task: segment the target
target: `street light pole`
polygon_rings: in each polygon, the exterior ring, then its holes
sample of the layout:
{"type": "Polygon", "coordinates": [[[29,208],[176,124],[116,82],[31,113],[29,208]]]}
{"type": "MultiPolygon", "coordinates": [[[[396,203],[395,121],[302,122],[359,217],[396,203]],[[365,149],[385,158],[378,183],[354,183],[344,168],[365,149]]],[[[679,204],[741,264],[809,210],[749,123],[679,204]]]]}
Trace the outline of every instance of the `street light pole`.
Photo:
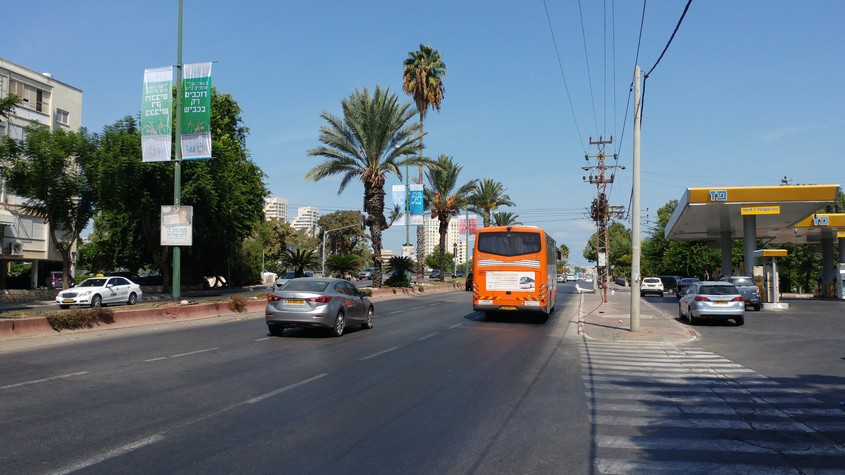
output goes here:
{"type": "Polygon", "coordinates": [[[357,224],[353,225],[350,225],[326,230],[323,235],[322,242],[322,274],[324,278],[326,275],[325,271],[326,249],[326,235],[330,232],[338,230],[346,229],[347,228],[360,226],[357,224]]]}
{"type": "Polygon", "coordinates": [[[457,260],[457,242],[453,242],[453,277],[455,273],[456,272],[457,260]]]}

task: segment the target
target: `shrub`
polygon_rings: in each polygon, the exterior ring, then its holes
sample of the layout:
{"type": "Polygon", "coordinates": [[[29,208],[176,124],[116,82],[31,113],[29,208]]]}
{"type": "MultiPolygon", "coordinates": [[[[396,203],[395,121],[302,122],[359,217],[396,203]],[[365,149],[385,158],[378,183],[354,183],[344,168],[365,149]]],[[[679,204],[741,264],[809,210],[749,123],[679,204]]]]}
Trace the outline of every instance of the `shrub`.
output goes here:
{"type": "Polygon", "coordinates": [[[108,324],[114,323],[113,313],[110,309],[100,308],[80,309],[74,309],[67,311],[54,312],[47,315],[46,318],[48,322],[54,330],[59,331],[63,329],[70,329],[91,328],[101,323],[108,324]]]}
{"type": "Polygon", "coordinates": [[[423,293],[425,289],[424,287],[420,285],[420,286],[417,287],[417,290],[421,293],[423,293]]]}
{"type": "Polygon", "coordinates": [[[228,300],[228,308],[230,311],[240,313],[246,310],[247,306],[247,299],[240,295],[231,295],[228,300]]]}
{"type": "Polygon", "coordinates": [[[363,294],[369,297],[371,297],[373,292],[371,288],[361,288],[363,289],[359,289],[363,294]]]}
{"type": "Polygon", "coordinates": [[[410,286],[410,281],[406,278],[397,276],[393,276],[384,281],[384,285],[388,287],[400,287],[404,288],[410,286]]]}

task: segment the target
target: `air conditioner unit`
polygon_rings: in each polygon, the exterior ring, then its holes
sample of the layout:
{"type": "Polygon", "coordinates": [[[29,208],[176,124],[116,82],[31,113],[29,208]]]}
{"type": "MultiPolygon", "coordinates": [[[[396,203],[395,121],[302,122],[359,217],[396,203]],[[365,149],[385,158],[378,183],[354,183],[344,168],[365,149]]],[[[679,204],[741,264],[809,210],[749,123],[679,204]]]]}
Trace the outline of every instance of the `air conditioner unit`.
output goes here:
{"type": "Polygon", "coordinates": [[[23,244],[18,242],[15,242],[10,244],[10,254],[19,256],[23,254],[23,244]]]}

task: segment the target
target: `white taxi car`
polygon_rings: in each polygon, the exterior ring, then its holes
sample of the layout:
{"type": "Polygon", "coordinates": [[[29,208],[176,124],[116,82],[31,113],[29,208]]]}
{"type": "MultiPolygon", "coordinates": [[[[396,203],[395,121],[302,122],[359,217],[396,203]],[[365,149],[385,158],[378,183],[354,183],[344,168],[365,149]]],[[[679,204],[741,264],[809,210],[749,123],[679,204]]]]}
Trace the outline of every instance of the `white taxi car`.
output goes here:
{"type": "Polygon", "coordinates": [[[640,292],[641,298],[649,294],[655,294],[664,297],[664,287],[661,279],[657,277],[645,277],[642,281],[640,288],[640,292]]]}
{"type": "Polygon", "coordinates": [[[123,304],[134,305],[142,296],[141,286],[124,277],[118,276],[99,276],[86,279],[74,287],[58,293],[56,300],[60,308],[64,309],[75,306],[99,307],[112,304],[123,304]]]}

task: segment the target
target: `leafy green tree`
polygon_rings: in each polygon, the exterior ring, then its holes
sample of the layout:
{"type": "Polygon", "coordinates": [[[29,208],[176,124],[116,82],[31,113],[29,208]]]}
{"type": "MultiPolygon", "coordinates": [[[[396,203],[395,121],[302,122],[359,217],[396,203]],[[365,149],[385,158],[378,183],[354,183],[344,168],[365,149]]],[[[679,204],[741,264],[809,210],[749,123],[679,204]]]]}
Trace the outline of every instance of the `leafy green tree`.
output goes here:
{"type": "Polygon", "coordinates": [[[517,218],[520,216],[510,212],[494,212],[493,215],[493,226],[501,226],[518,225],[522,224],[517,218]]]}
{"type": "MultiPolygon", "coordinates": [[[[435,108],[439,113],[445,92],[443,81],[446,75],[446,66],[439,51],[428,45],[420,44],[419,50],[408,52],[408,56],[403,63],[403,92],[413,97],[419,116],[419,147],[420,161],[423,157],[423,148],[424,122],[429,108],[435,108]]],[[[417,258],[419,262],[424,262],[424,226],[417,226],[417,258]]],[[[423,167],[420,163],[418,183],[423,185],[423,167]]],[[[424,269],[420,266],[417,271],[418,280],[422,281],[424,269]]]]}
{"type": "MultiPolygon", "coordinates": [[[[463,166],[454,163],[452,157],[442,154],[438,159],[437,166],[429,168],[426,174],[431,188],[424,191],[426,198],[431,207],[431,218],[438,218],[439,227],[440,267],[442,271],[445,263],[445,248],[450,218],[459,214],[468,204],[468,199],[477,181],[472,180],[458,187],[458,177],[463,166]]],[[[440,281],[444,280],[445,276],[441,272],[440,281]]]]}
{"type": "Polygon", "coordinates": [[[455,264],[454,255],[450,252],[443,253],[444,259],[442,263],[440,258],[441,254],[440,250],[441,248],[438,243],[434,248],[432,254],[425,257],[425,265],[430,268],[435,269],[440,269],[442,273],[452,268],[455,264]]]}
{"type": "Polygon", "coordinates": [[[87,166],[96,148],[96,138],[89,136],[85,130],[77,132],[67,132],[61,129],[53,131],[41,125],[27,127],[26,136],[20,144],[10,142],[11,147],[3,147],[4,159],[7,163],[4,174],[9,190],[24,198],[22,209],[29,214],[43,218],[49,225],[51,241],[61,255],[63,262],[63,288],[70,282],[71,254],[80,238],[80,234],[94,214],[94,190],[92,186],[93,179],[87,166]]]}
{"type": "Polygon", "coordinates": [[[342,101],[343,119],[325,111],[320,116],[328,123],[319,130],[321,145],[308,151],[309,156],[323,157],[324,161],[306,173],[306,179],[317,181],[330,176],[338,175],[342,177],[338,191],[339,195],[353,179],[361,180],[364,187],[364,207],[367,214],[366,223],[370,230],[373,251],[372,260],[374,286],[380,286],[382,269],[382,232],[388,225],[384,215],[385,203],[385,184],[388,174],[395,174],[401,178],[401,165],[408,163],[427,163],[427,158],[411,159],[421,147],[417,134],[419,124],[409,123],[414,114],[410,104],[399,104],[397,96],[377,86],[373,95],[366,89],[357,91],[342,101]]]}
{"type": "Polygon", "coordinates": [[[326,261],[326,268],[327,274],[342,278],[347,274],[354,274],[359,268],[360,264],[360,260],[359,256],[352,254],[336,254],[327,256],[326,261]]]}
{"type": "Polygon", "coordinates": [[[470,210],[482,216],[483,224],[484,227],[489,227],[491,223],[491,213],[501,206],[514,206],[514,204],[505,192],[505,188],[502,183],[489,178],[485,178],[476,183],[470,199],[470,210]]]}
{"type": "Polygon", "coordinates": [[[328,253],[332,254],[336,253],[345,254],[350,254],[359,242],[367,243],[367,238],[362,228],[362,216],[360,212],[356,210],[342,210],[320,216],[318,220],[319,234],[322,240],[322,235],[328,230],[330,230],[325,239],[328,253]]]}
{"type": "Polygon", "coordinates": [[[307,269],[318,269],[321,265],[321,261],[317,252],[311,249],[298,249],[290,250],[286,249],[282,252],[281,259],[282,264],[288,269],[292,269],[295,273],[295,277],[303,277],[307,269]]]}
{"type": "MultiPolygon", "coordinates": [[[[618,221],[612,221],[608,227],[608,246],[609,250],[608,263],[610,268],[615,275],[626,275],[630,274],[632,254],[632,250],[631,231],[618,221]]],[[[587,245],[584,249],[583,256],[589,261],[597,262],[596,239],[595,232],[590,238],[587,245]]]]}

